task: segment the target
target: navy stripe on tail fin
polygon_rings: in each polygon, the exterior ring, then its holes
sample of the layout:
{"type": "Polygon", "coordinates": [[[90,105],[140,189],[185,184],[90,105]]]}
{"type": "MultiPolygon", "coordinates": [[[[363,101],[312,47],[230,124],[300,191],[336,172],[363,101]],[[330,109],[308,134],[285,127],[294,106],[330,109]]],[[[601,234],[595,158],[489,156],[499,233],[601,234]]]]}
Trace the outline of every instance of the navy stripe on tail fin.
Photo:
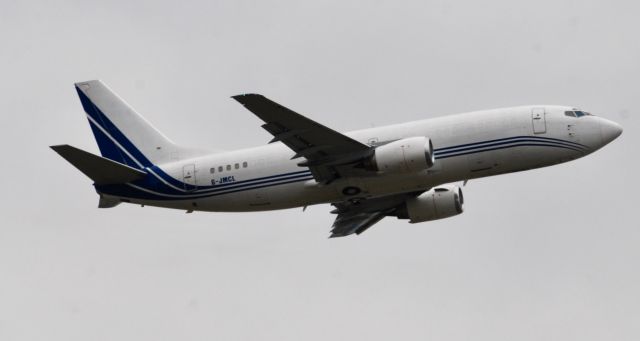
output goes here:
{"type": "Polygon", "coordinates": [[[100,81],[94,80],[74,84],[80,100],[90,122],[91,128],[103,157],[140,169],[197,155],[201,155],[203,152],[177,146],[156,129],[130,106],[100,81]]]}
{"type": "Polygon", "coordinates": [[[142,168],[152,166],[151,162],[143,155],[105,115],[85,94],[76,84],[77,91],[84,110],[88,117],[89,123],[99,148],[102,156],[117,162],[136,168],[142,168]]]}

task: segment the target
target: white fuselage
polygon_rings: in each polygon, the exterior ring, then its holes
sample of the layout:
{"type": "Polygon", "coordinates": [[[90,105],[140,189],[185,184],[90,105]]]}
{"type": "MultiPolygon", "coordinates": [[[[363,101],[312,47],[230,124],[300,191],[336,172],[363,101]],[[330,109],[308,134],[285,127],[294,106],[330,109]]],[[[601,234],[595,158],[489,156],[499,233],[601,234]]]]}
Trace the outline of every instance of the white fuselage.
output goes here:
{"type": "Polygon", "coordinates": [[[606,120],[595,116],[569,117],[563,114],[570,107],[552,106],[526,106],[466,113],[351,132],[344,134],[364,144],[376,146],[407,137],[426,136],[432,140],[435,150],[436,161],[433,167],[419,172],[397,174],[371,173],[366,176],[339,179],[325,185],[317,183],[307,168],[298,166],[302,159],[291,159],[294,153],[280,142],[258,147],[214,154],[162,164],[150,170],[157,179],[159,185],[172,187],[173,194],[146,188],[135,188],[131,195],[113,192],[106,188],[97,188],[101,194],[134,203],[180,209],[210,211],[252,211],[290,208],[323,203],[338,202],[351,198],[343,193],[344,187],[356,187],[362,190],[356,197],[375,197],[397,193],[423,191],[441,184],[543,167],[575,159],[592,152],[610,141],[601,130],[606,120]],[[158,175],[161,170],[176,181],[171,182],[158,175]],[[187,190],[180,183],[197,186],[187,190]]]}

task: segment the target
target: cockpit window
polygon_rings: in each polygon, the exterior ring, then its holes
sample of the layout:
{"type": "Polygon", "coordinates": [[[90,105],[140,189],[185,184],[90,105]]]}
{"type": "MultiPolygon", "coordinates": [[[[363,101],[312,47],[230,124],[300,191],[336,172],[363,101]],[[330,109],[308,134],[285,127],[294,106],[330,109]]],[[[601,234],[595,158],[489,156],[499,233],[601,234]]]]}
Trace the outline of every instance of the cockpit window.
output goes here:
{"type": "Polygon", "coordinates": [[[574,110],[570,111],[565,111],[565,114],[566,116],[575,117],[592,116],[590,113],[578,110],[574,110]]]}

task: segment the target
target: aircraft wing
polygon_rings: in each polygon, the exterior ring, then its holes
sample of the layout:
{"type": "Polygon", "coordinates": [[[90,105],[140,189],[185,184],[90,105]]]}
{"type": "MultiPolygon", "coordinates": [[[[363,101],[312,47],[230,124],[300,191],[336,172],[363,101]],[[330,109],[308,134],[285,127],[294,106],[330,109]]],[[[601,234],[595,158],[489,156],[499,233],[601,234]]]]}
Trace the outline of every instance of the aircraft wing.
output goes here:
{"type": "Polygon", "coordinates": [[[331,204],[337,208],[332,213],[338,214],[332,226],[330,238],[343,237],[352,234],[360,234],[387,216],[397,216],[399,210],[407,199],[420,194],[420,191],[415,193],[405,193],[375,198],[355,201],[347,201],[331,204]]]}
{"type": "Polygon", "coordinates": [[[350,168],[343,165],[360,159],[372,151],[370,147],[295,112],[258,94],[245,94],[232,97],[266,123],[261,126],[275,137],[269,143],[279,141],[283,143],[295,152],[294,158],[304,157],[307,161],[299,163],[300,166],[308,166],[317,182],[328,183],[342,176],[346,176],[350,168]]]}

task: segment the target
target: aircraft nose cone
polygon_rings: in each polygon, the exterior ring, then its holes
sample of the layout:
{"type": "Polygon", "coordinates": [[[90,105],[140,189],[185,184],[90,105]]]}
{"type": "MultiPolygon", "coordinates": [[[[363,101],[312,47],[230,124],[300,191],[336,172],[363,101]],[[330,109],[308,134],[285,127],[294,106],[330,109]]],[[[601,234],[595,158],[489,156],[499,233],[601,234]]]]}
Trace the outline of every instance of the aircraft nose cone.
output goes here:
{"type": "Polygon", "coordinates": [[[623,130],[620,125],[610,120],[602,119],[600,124],[601,136],[603,145],[608,144],[619,136],[620,136],[623,130]]]}

